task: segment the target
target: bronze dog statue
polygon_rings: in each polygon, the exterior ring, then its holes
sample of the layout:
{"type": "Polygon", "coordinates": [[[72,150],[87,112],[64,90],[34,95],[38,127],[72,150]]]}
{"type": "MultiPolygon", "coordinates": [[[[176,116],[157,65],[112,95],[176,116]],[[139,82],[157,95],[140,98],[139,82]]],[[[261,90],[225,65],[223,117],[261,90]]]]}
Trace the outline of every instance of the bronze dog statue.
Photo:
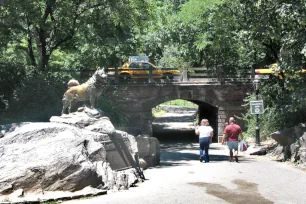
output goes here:
{"type": "Polygon", "coordinates": [[[63,103],[62,115],[63,114],[67,113],[67,108],[70,114],[71,104],[74,101],[90,101],[90,105],[94,108],[96,108],[97,107],[99,98],[102,93],[102,86],[106,84],[107,82],[107,76],[105,73],[104,68],[102,69],[98,69],[92,76],[88,81],[82,84],[79,84],[77,80],[70,80],[68,83],[68,90],[64,93],[62,101],[63,103]]]}

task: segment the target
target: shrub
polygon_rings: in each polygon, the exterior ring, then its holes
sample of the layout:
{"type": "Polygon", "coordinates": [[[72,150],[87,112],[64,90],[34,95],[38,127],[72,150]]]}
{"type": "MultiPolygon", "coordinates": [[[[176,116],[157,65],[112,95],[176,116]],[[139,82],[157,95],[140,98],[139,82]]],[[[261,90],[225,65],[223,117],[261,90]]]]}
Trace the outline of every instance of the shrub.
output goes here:
{"type": "Polygon", "coordinates": [[[10,99],[9,113],[11,117],[15,118],[19,118],[19,120],[28,120],[47,121],[53,115],[59,115],[61,111],[62,103],[62,94],[66,91],[67,87],[66,82],[71,78],[69,75],[60,73],[50,73],[52,72],[45,73],[37,72],[35,68],[29,66],[27,69],[26,75],[22,81],[14,91],[12,96],[10,99]]]}

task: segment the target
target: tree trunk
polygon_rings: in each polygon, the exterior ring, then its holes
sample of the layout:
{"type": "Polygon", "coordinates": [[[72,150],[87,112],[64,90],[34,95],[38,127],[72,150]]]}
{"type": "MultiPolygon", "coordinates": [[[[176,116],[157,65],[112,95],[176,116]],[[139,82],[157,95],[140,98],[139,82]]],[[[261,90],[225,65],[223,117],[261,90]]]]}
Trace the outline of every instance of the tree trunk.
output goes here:
{"type": "Polygon", "coordinates": [[[32,42],[32,38],[29,32],[27,38],[28,44],[28,48],[27,53],[29,58],[31,62],[32,67],[33,66],[37,66],[35,59],[34,53],[33,50],[32,42]]]}
{"type": "Polygon", "coordinates": [[[49,67],[48,65],[50,56],[45,54],[41,56],[43,57],[40,59],[40,63],[39,68],[41,71],[47,71],[49,67]]]}
{"type": "Polygon", "coordinates": [[[47,47],[45,35],[45,32],[41,27],[36,29],[37,31],[37,45],[39,57],[39,71],[44,71],[48,70],[48,64],[50,56],[51,55],[47,53],[47,47]]]}

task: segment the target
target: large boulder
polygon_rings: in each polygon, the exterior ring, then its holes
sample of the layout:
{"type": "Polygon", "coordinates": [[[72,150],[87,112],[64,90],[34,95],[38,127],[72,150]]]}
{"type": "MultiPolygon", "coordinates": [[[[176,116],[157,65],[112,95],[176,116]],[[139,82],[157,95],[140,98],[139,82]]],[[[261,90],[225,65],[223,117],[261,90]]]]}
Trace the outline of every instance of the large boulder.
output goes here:
{"type": "Polygon", "coordinates": [[[86,129],[91,131],[103,133],[108,134],[112,134],[116,132],[115,128],[111,122],[108,117],[104,117],[100,116],[100,117],[88,115],[88,112],[92,112],[94,111],[90,109],[86,107],[85,106],[84,111],[80,112],[77,112],[60,116],[54,116],[50,118],[50,122],[61,123],[68,124],[77,127],[86,129]]]}
{"type": "Polygon", "coordinates": [[[271,137],[277,142],[281,145],[284,146],[290,145],[296,142],[302,136],[305,131],[306,133],[306,128],[305,124],[299,124],[299,125],[279,131],[272,133],[271,137]]]}
{"type": "Polygon", "coordinates": [[[25,192],[40,191],[54,191],[58,190],[73,191],[80,190],[87,186],[97,187],[105,189],[109,189],[117,186],[117,188],[127,188],[135,183],[139,177],[136,171],[135,155],[138,151],[137,143],[134,136],[128,134],[122,131],[116,130],[107,117],[92,117],[87,114],[78,113],[66,115],[59,117],[52,117],[48,123],[26,123],[18,125],[11,125],[3,126],[2,130],[5,130],[4,137],[0,138],[0,194],[8,194],[18,189],[24,189],[25,192]]]}
{"type": "Polygon", "coordinates": [[[290,145],[295,142],[295,133],[294,128],[288,128],[286,129],[272,133],[271,137],[277,142],[281,145],[283,146],[290,145]]]}
{"type": "Polygon", "coordinates": [[[3,125],[0,126],[0,130],[3,135],[3,138],[5,134],[12,132],[17,128],[19,128],[23,126],[24,125],[30,124],[30,122],[22,122],[18,123],[14,123],[3,125]]]}
{"type": "Polygon", "coordinates": [[[272,134],[272,138],[276,141],[277,141],[279,145],[274,149],[273,154],[273,155],[277,157],[278,160],[285,161],[289,159],[290,159],[291,162],[295,162],[297,163],[299,167],[306,168],[306,125],[304,124],[299,124],[298,126],[286,129],[276,132],[272,134]]]}
{"type": "Polygon", "coordinates": [[[94,138],[105,137],[108,136],[84,130],[64,124],[48,123],[32,123],[25,125],[6,135],[1,139],[0,150],[0,193],[7,193],[19,188],[32,191],[40,189],[47,190],[67,190],[71,191],[80,190],[89,185],[95,187],[101,184],[102,180],[97,173],[96,162],[100,160],[106,160],[106,153],[105,149],[101,143],[95,141],[94,138]]]}

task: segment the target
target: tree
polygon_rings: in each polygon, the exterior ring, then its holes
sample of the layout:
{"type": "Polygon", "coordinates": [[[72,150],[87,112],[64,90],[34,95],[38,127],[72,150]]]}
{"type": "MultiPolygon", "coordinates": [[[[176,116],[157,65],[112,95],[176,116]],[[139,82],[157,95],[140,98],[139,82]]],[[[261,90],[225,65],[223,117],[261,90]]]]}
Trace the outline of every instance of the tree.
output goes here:
{"type": "Polygon", "coordinates": [[[7,46],[7,42],[15,42],[21,45],[22,39],[26,40],[26,47],[20,46],[17,48],[23,50],[27,57],[28,63],[37,67],[39,71],[46,71],[50,70],[49,61],[54,51],[60,48],[73,50],[77,46],[81,44],[82,48],[85,44],[97,43],[102,46],[112,46],[113,43],[118,43],[124,41],[131,31],[133,26],[140,25],[142,21],[146,20],[150,13],[148,3],[142,0],[119,0],[121,1],[113,0],[106,1],[100,0],[75,0],[71,1],[59,0],[23,0],[25,1],[10,0],[1,5],[0,10],[1,19],[0,24],[5,32],[1,33],[0,39],[9,39],[2,42],[1,46],[7,46]]]}

